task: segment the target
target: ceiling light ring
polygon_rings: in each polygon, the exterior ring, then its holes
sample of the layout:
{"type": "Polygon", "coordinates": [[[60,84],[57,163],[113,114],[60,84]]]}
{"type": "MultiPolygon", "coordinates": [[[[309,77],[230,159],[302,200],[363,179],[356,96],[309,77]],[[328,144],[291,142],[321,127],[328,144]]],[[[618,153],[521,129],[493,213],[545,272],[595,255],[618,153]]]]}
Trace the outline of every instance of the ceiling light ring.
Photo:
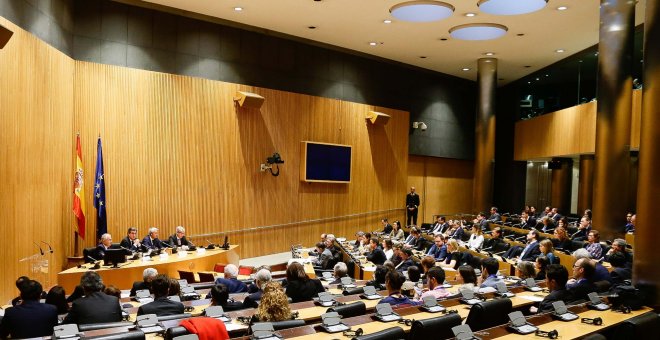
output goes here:
{"type": "Polygon", "coordinates": [[[538,11],[544,8],[547,4],[549,0],[479,0],[477,5],[482,12],[494,15],[517,15],[526,14],[538,11]]]}
{"type": "Polygon", "coordinates": [[[407,1],[396,4],[389,9],[390,14],[394,17],[399,20],[411,22],[431,22],[445,19],[451,16],[455,11],[455,7],[448,3],[435,0],[414,0],[412,1],[407,1]],[[424,7],[425,9],[420,16],[419,12],[413,13],[416,7],[424,7]],[[436,14],[429,10],[429,6],[436,7],[436,14]]]}
{"type": "Polygon", "coordinates": [[[502,29],[505,31],[508,31],[508,27],[501,24],[493,23],[471,23],[467,24],[464,24],[456,26],[453,27],[448,30],[450,34],[455,31],[460,29],[472,27],[492,27],[502,29]]]}

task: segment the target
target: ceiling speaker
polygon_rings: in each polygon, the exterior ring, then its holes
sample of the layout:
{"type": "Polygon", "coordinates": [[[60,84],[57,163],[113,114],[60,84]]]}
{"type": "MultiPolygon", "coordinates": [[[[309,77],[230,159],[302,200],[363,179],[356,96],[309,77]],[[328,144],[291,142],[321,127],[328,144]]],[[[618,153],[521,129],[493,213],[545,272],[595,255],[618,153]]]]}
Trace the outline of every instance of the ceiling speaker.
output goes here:
{"type": "Polygon", "coordinates": [[[260,109],[262,105],[265,100],[265,98],[259,95],[253,93],[242,91],[237,91],[234,100],[240,107],[243,107],[255,109],[260,109]]]}
{"type": "Polygon", "coordinates": [[[0,49],[4,48],[7,43],[13,34],[13,32],[1,25],[0,26],[0,49]]]}
{"type": "Polygon", "coordinates": [[[373,111],[369,111],[367,114],[366,118],[371,124],[378,125],[386,125],[389,120],[391,116],[384,113],[377,112],[373,111]]]}

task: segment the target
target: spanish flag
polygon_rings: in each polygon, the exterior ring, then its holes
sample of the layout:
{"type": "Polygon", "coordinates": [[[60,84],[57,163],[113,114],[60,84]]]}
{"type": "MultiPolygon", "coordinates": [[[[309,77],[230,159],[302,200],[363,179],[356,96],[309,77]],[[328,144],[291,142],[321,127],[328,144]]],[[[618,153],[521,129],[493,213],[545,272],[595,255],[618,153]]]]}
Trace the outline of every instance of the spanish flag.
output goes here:
{"type": "Polygon", "coordinates": [[[80,237],[84,239],[85,235],[85,207],[84,182],[82,156],[80,137],[78,134],[76,142],[77,163],[74,181],[73,212],[77,219],[78,231],[80,237]]]}

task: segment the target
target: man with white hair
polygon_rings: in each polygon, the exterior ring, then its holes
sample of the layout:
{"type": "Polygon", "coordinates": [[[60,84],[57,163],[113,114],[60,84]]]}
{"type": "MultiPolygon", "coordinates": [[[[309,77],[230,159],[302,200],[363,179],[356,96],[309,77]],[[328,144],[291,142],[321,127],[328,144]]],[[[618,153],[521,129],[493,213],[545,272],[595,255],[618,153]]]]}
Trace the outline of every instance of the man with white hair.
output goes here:
{"type": "Polygon", "coordinates": [[[335,280],[329,283],[332,285],[333,284],[340,284],[341,282],[341,278],[343,277],[347,277],[348,269],[347,270],[347,265],[343,262],[339,262],[333,267],[334,272],[334,276],[335,280]]]}
{"type": "Polygon", "coordinates": [[[262,296],[263,292],[263,288],[265,284],[271,281],[272,277],[271,272],[267,269],[260,269],[255,275],[255,285],[258,289],[258,291],[249,295],[244,299],[243,304],[243,308],[257,308],[262,296]]]}
{"type": "Polygon", "coordinates": [[[155,227],[151,227],[150,229],[149,227],[149,233],[142,241],[142,245],[148,249],[159,249],[163,248],[163,244],[162,243],[158,238],[158,234],[159,230],[155,227]]]}
{"type": "Polygon", "coordinates": [[[151,281],[158,275],[158,271],[153,268],[146,268],[143,272],[143,280],[134,282],[132,287],[130,291],[130,296],[136,296],[136,291],[141,290],[151,290],[151,281]]]}
{"type": "Polygon", "coordinates": [[[222,284],[226,285],[228,289],[230,294],[233,293],[242,293],[248,291],[247,285],[237,279],[238,273],[238,269],[236,265],[232,264],[228,264],[224,269],[224,278],[217,278],[215,282],[217,284],[222,284]]]}
{"type": "Polygon", "coordinates": [[[169,244],[173,247],[177,247],[177,248],[181,247],[187,250],[187,249],[190,244],[185,235],[185,228],[182,226],[177,226],[174,234],[169,237],[169,244]]]}
{"type": "Polygon", "coordinates": [[[112,238],[110,234],[106,233],[101,236],[101,241],[99,245],[97,246],[96,251],[94,257],[95,259],[100,260],[104,258],[104,253],[105,255],[106,250],[110,249],[112,245],[112,238]]]}
{"type": "Polygon", "coordinates": [[[610,281],[611,277],[607,268],[605,267],[599,262],[591,258],[590,254],[586,248],[580,248],[573,252],[572,256],[576,259],[576,264],[579,259],[585,259],[591,263],[594,268],[594,272],[591,276],[589,280],[593,283],[604,281],[610,281]]]}

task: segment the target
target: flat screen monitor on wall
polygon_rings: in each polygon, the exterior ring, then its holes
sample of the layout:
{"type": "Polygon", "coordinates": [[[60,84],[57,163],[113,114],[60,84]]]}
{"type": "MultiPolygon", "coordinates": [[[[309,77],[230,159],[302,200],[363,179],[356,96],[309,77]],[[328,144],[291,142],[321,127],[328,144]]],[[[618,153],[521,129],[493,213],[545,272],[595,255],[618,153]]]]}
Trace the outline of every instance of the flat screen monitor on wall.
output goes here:
{"type": "Polygon", "coordinates": [[[322,143],[307,141],[301,143],[302,154],[301,169],[301,181],[310,182],[349,183],[351,180],[351,171],[352,149],[351,145],[346,145],[322,143]]]}

